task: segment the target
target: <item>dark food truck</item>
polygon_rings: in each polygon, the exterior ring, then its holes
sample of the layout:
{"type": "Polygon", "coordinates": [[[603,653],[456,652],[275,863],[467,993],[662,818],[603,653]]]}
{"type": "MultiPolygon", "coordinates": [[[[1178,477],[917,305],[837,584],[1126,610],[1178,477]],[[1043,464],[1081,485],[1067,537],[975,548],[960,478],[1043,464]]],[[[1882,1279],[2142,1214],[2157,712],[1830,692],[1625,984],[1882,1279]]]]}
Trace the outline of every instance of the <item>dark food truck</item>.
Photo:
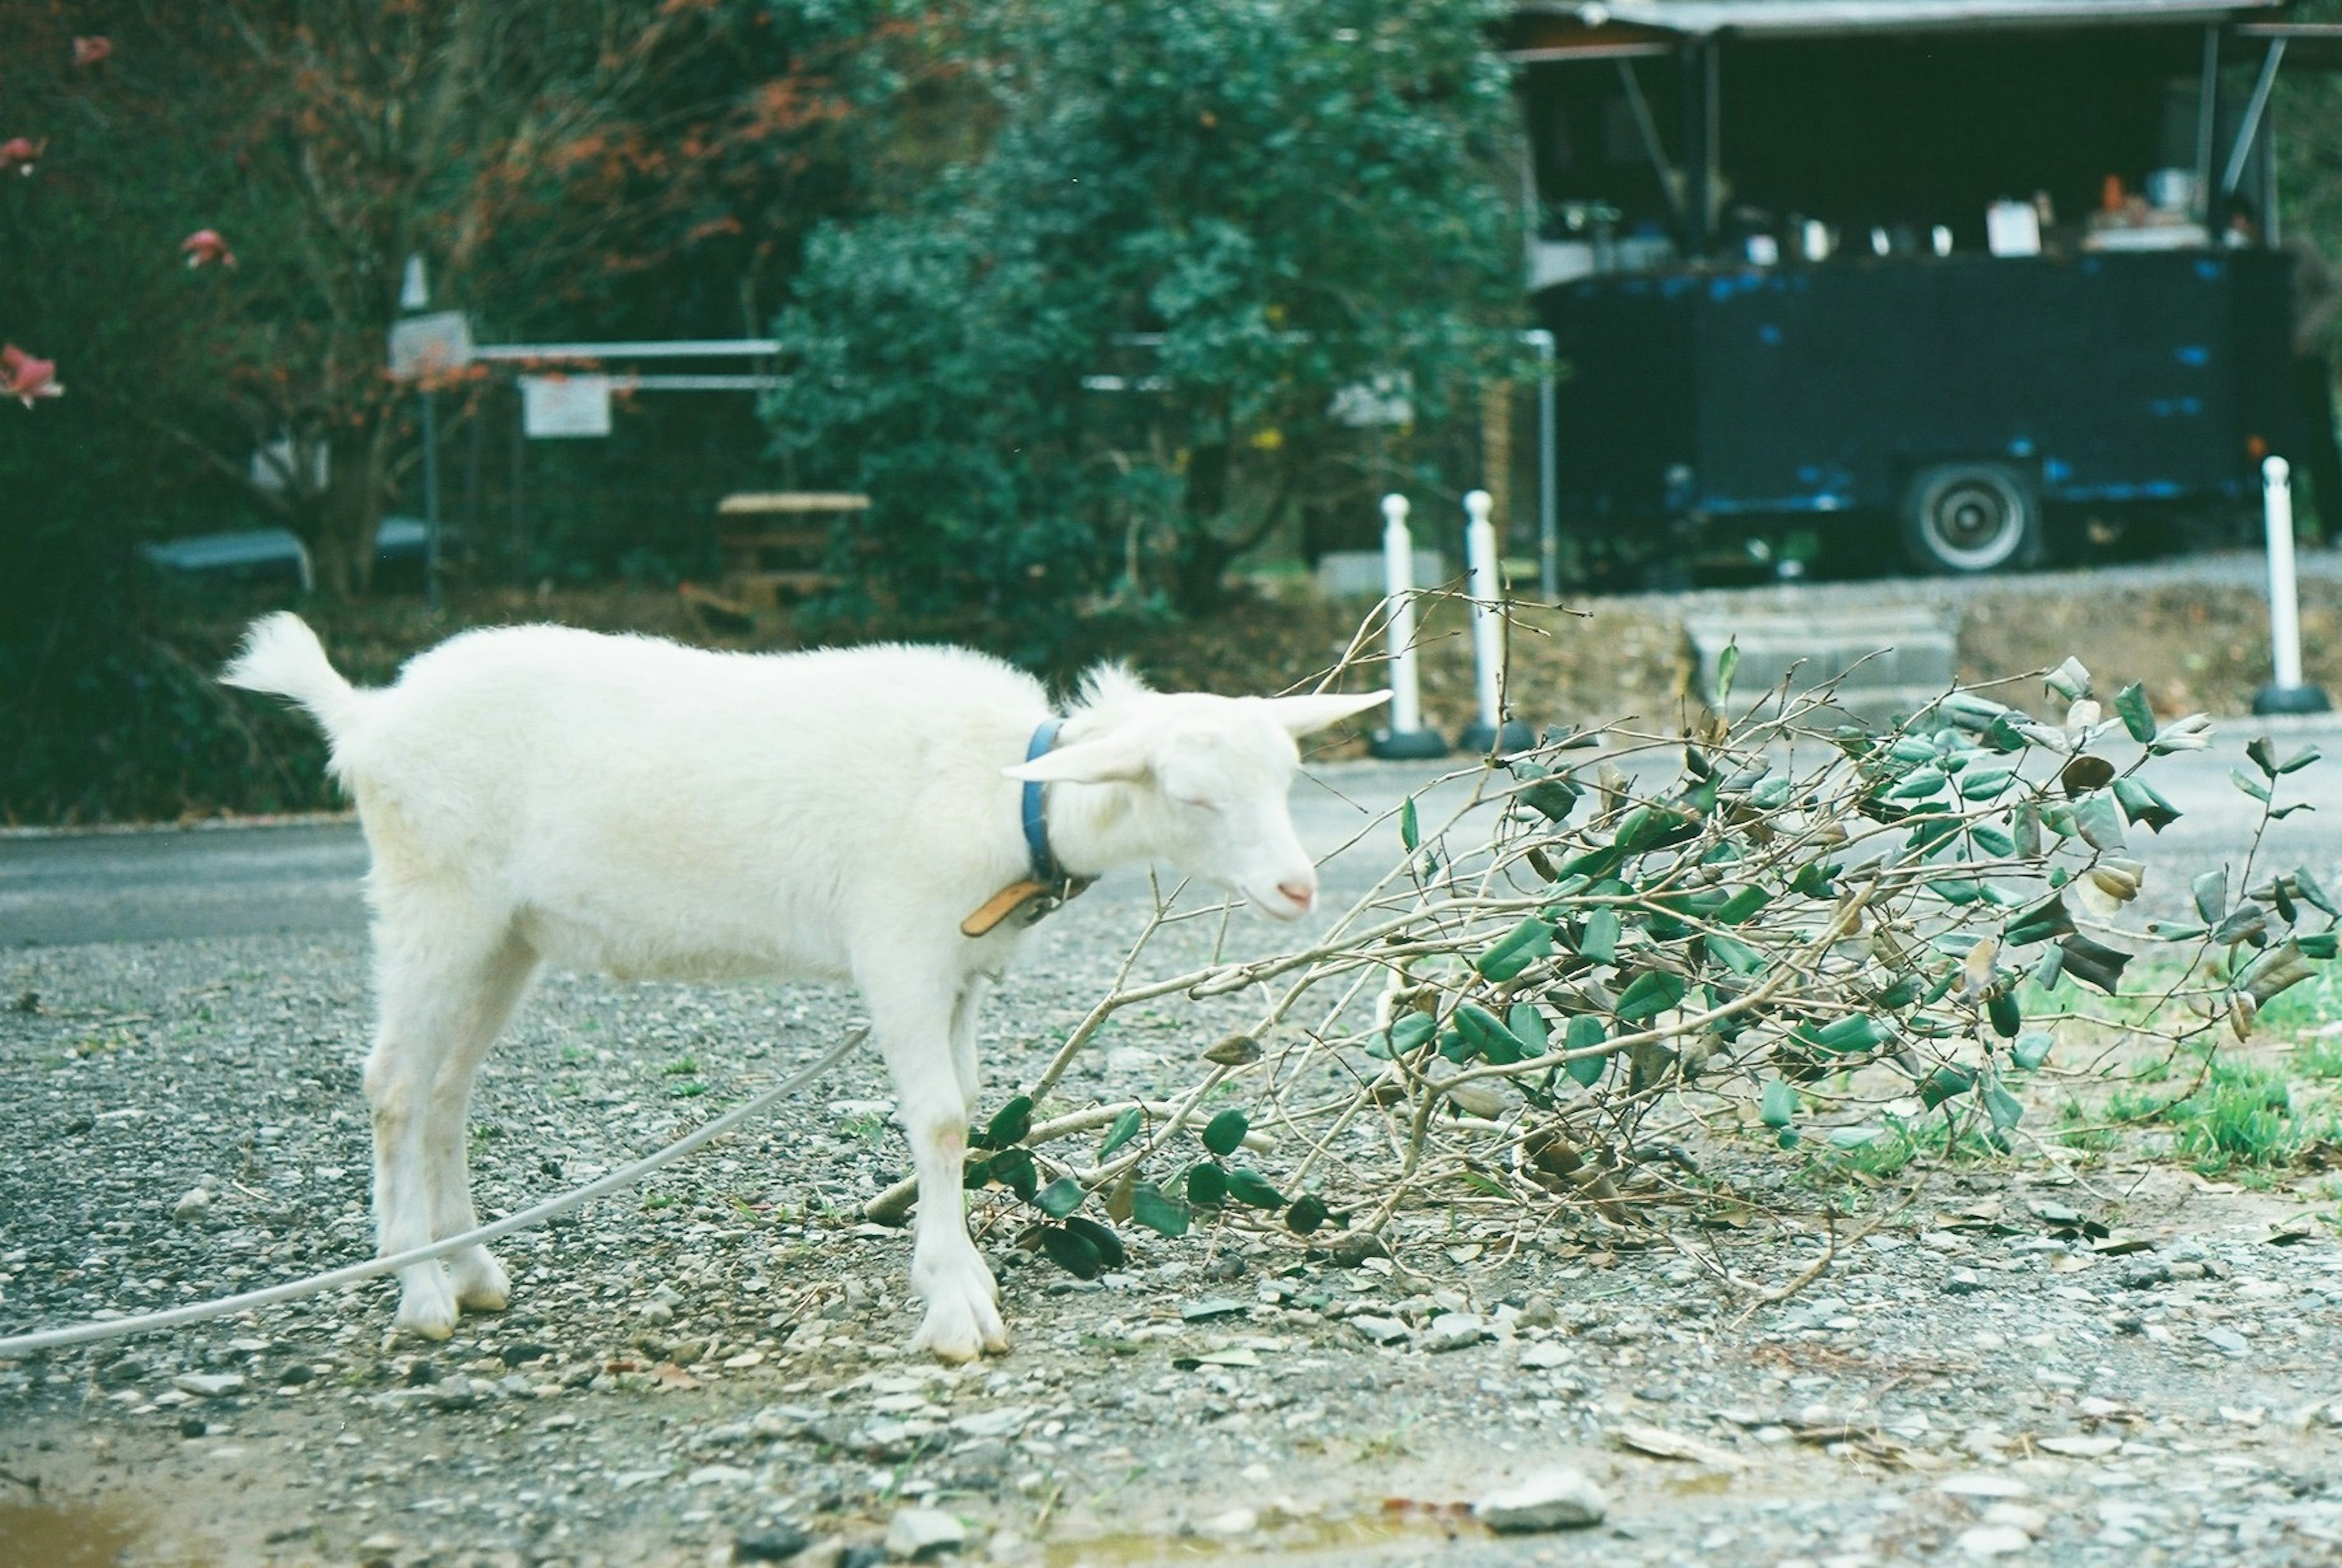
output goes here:
{"type": "Polygon", "coordinates": [[[1797,533],[1858,559],[1896,550],[1928,571],[1973,574],[2042,562],[2054,544],[2234,527],[2253,514],[2263,456],[2287,455],[2327,511],[2340,499],[2324,365],[2307,358],[2306,315],[2330,288],[2314,258],[2279,247],[2268,101],[2285,52],[2331,51],[2342,29],[2289,25],[2249,0],[1614,0],[1517,8],[1508,53],[1520,65],[1538,205],[1530,265],[1536,317],[1556,338],[1559,507],[1580,567],[1597,575],[1686,559],[1701,539],[1728,541],[1760,561],[1797,533]]]}

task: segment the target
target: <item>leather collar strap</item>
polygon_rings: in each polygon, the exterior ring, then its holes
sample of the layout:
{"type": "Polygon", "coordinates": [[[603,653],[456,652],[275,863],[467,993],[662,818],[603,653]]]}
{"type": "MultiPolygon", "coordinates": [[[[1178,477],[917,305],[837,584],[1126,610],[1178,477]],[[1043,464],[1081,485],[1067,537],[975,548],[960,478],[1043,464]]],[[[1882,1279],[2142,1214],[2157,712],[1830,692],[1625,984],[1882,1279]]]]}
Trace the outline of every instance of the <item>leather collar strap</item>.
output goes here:
{"type": "MultiPolygon", "coordinates": [[[[1056,859],[1047,841],[1044,783],[1027,780],[1024,783],[1020,802],[1020,815],[1030,864],[1029,878],[1006,885],[960,923],[962,934],[971,938],[985,936],[1014,914],[1022,914],[1022,924],[1030,925],[1090,887],[1092,880],[1069,877],[1056,859]]],[[[1052,750],[1064,721],[1054,714],[1036,727],[1027,745],[1026,762],[1036,760],[1052,750]]]]}

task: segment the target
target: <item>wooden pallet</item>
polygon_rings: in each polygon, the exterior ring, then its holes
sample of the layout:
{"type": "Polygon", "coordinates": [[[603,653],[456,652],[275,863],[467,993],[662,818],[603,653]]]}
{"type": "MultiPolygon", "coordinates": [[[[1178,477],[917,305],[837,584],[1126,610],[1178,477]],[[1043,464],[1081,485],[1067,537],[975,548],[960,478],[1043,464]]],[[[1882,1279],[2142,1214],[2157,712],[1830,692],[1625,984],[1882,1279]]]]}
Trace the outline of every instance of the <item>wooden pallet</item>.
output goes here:
{"type": "MultiPolygon", "coordinates": [[[[726,568],[725,588],[736,602],[754,608],[775,609],[785,600],[810,597],[837,586],[836,577],[822,568],[831,544],[831,528],[826,523],[746,528],[719,534],[718,548],[726,568]]],[[[868,510],[868,496],[844,493],[738,493],[723,498],[716,508],[721,517],[842,515],[868,510]]]]}

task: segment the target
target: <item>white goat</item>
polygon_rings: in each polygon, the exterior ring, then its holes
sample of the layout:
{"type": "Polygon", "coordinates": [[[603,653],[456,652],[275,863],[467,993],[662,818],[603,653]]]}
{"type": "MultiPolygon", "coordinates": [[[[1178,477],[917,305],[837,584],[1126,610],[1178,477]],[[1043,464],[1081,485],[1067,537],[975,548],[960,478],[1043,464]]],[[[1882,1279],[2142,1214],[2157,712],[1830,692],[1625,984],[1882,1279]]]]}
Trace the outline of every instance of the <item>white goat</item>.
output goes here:
{"type": "MultiPolygon", "coordinates": [[[[1034,873],[1082,878],[1154,858],[1232,890],[1279,920],[1307,913],[1318,884],[1286,806],[1299,736],[1381,704],[1387,694],[1262,699],[1156,694],[1118,668],[1092,673],[1053,750],[1035,736],[1052,714],[1042,686],[1011,666],[970,651],[893,645],[775,655],[715,654],[654,639],[535,626],[466,633],[415,658],[390,688],[359,691],[335,672],[308,625],[282,613],[256,622],[224,681],[300,703],[328,734],[333,774],[355,801],[368,844],[379,1018],[364,1080],[373,1108],[376,1234],[385,1255],[474,1227],[465,1129],[475,1072],[542,964],[600,968],[624,977],[849,979],[866,998],[914,1157],[919,1196],[910,1277],[927,1311],[913,1345],[955,1362],[1007,1347],[994,1278],[966,1233],[961,1189],[966,1127],[977,1096],[976,1011],[1027,923],[1011,918],[971,937],[962,919],[1034,873]],[[1046,782],[1043,844],[1028,850],[1025,781],[1046,782]]],[[[402,1271],[398,1325],[435,1338],[452,1333],[459,1306],[496,1311],[508,1301],[508,1275],[484,1247],[402,1271]]]]}

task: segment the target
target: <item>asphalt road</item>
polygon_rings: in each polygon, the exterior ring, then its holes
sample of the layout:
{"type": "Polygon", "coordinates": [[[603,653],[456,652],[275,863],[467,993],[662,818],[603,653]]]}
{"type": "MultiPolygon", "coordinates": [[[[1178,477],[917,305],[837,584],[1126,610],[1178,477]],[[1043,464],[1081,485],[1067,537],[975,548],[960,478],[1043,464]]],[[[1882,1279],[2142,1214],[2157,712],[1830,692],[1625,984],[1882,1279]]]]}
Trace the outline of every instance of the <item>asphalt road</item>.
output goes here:
{"type": "MultiPolygon", "coordinates": [[[[314,822],[298,824],[27,835],[0,839],[0,946],[54,945],[288,932],[355,931],[365,924],[358,882],[365,868],[365,850],[354,823],[314,822]]],[[[2186,875],[2247,850],[2258,808],[2229,782],[2231,769],[2247,768],[2242,746],[2258,729],[2253,720],[2224,722],[2213,751],[2166,758],[2153,774],[2158,788],[2184,814],[2158,838],[2134,830],[2132,854],[2170,874],[2150,880],[2150,893],[2174,898],[2184,892],[2186,875]]],[[[2342,886],[2342,719],[2313,723],[2287,720],[2280,750],[2317,744],[2333,759],[2290,776],[2291,795],[2321,806],[2272,825],[2260,866],[2307,864],[2328,886],[2342,886]]],[[[1296,784],[1292,804],[1302,837],[1319,855],[1333,854],[1410,793],[1422,792],[1437,774],[1429,764],[1330,764],[1296,784]]],[[[1333,860],[1326,872],[1328,901],[1366,885],[1390,864],[1386,831],[1333,860]]],[[[1091,897],[1103,904],[1147,898],[1145,878],[1126,874],[1106,879],[1091,897]]],[[[1461,804],[1469,784],[1451,784],[1424,811],[1426,824],[1439,819],[1445,801],[1461,804]]]]}

